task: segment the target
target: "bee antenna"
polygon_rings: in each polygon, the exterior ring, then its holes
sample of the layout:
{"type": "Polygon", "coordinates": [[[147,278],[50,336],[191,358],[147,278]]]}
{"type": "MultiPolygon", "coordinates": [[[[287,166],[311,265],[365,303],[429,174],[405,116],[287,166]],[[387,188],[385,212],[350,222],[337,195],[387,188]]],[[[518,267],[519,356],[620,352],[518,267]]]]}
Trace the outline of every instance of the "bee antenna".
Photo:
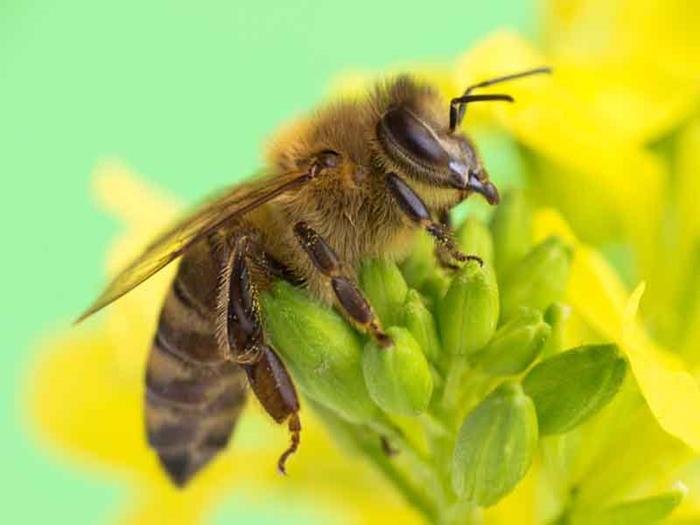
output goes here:
{"type": "Polygon", "coordinates": [[[452,99],[450,105],[450,133],[454,132],[456,128],[462,121],[466,111],[466,107],[468,103],[476,101],[489,100],[503,100],[513,102],[513,98],[507,95],[470,95],[473,90],[490,86],[496,84],[529,76],[540,74],[552,74],[553,68],[546,66],[539,67],[511,74],[493,78],[468,86],[462,96],[452,99]]]}

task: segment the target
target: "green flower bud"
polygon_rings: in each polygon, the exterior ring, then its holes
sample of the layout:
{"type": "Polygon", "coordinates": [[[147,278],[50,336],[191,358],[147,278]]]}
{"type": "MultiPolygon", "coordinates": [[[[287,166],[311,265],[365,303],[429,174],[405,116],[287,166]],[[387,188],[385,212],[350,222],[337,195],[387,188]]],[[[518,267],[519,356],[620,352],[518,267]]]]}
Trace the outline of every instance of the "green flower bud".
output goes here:
{"type": "Polygon", "coordinates": [[[307,294],[285,282],[278,282],[270,290],[263,294],[261,300],[264,313],[265,327],[272,344],[290,370],[297,384],[306,395],[354,422],[365,422],[374,419],[379,412],[369,395],[362,376],[362,348],[358,337],[348,323],[335,312],[310,298],[307,294]]]}
{"type": "Polygon", "coordinates": [[[394,414],[412,416],[424,412],[429,404],[433,388],[432,377],[428,363],[419,346],[408,330],[398,327],[391,327],[387,331],[395,344],[389,348],[381,348],[371,341],[365,348],[362,362],[366,385],[373,400],[385,411],[394,414]]]}
{"type": "Polygon", "coordinates": [[[427,304],[430,309],[434,311],[436,305],[440,303],[445,295],[450,285],[450,279],[443,273],[436,272],[427,277],[421,286],[420,291],[427,301],[427,304]]]}
{"type": "Polygon", "coordinates": [[[523,392],[517,383],[504,383],[483,400],[466,418],[459,432],[453,456],[452,471],[452,482],[454,490],[459,497],[482,506],[488,506],[494,504],[511,491],[526,473],[533,459],[538,439],[538,430],[535,409],[532,402],[523,392]]]}
{"type": "Polygon", "coordinates": [[[541,311],[527,308],[521,308],[517,314],[508,322],[499,328],[487,346],[475,356],[474,364],[490,374],[497,375],[513,375],[524,371],[539,355],[550,334],[550,326],[543,321],[541,311]]]}
{"type": "Polygon", "coordinates": [[[522,191],[518,190],[512,190],[505,194],[500,204],[496,209],[492,218],[491,227],[495,260],[495,267],[499,276],[507,274],[516,262],[520,260],[530,249],[532,242],[532,227],[531,210],[522,191]]]}
{"type": "Polygon", "coordinates": [[[514,314],[520,305],[543,310],[563,296],[568,278],[572,257],[571,250],[567,247],[557,238],[552,237],[535,246],[513,269],[511,273],[507,275],[502,283],[501,292],[501,309],[503,318],[507,319],[514,314]]]}
{"type": "Polygon", "coordinates": [[[494,273],[488,265],[481,266],[477,261],[468,261],[456,274],[445,296],[437,307],[439,330],[445,351],[451,355],[469,355],[482,348],[493,335],[497,324],[499,310],[498,289],[494,273]]]}
{"type": "Polygon", "coordinates": [[[402,325],[406,327],[419,345],[423,352],[430,361],[434,363],[438,361],[440,354],[440,343],[435,322],[431,313],[425,305],[420,293],[415,290],[411,289],[408,293],[402,309],[402,325]]]}
{"type": "Polygon", "coordinates": [[[627,365],[614,344],[583,346],[557,354],[537,364],[527,375],[523,381],[523,388],[527,395],[533,399],[537,412],[540,434],[550,434],[566,432],[583,422],[607,404],[618,390],[625,376],[627,365]]]}
{"type": "Polygon", "coordinates": [[[469,216],[462,224],[456,232],[456,240],[461,250],[466,254],[479,256],[485,263],[493,264],[493,242],[491,233],[484,223],[474,216],[469,216]]]}
{"type": "Polygon", "coordinates": [[[569,306],[558,302],[550,305],[544,313],[544,319],[551,328],[551,333],[543,349],[542,354],[545,358],[563,351],[564,346],[564,331],[567,319],[570,315],[571,310],[569,306]]]}
{"type": "Polygon", "coordinates": [[[408,289],[407,285],[400,271],[394,262],[384,258],[369,259],[363,262],[360,273],[360,284],[375,312],[384,325],[389,326],[398,324],[400,317],[400,309],[404,302],[408,289]]]}

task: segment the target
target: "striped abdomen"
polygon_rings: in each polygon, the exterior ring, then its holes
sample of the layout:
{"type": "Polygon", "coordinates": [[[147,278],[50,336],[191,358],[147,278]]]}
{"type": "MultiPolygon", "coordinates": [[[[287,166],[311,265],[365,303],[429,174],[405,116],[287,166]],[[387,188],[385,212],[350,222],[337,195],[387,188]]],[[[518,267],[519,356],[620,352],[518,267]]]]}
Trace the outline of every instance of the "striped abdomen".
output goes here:
{"type": "Polygon", "coordinates": [[[162,464],[176,484],[183,485],[217,453],[227,445],[236,421],[245,401],[245,375],[244,370],[223,356],[215,335],[217,288],[220,265],[209,243],[205,241],[195,246],[185,255],[164,304],[147,365],[145,411],[149,444],[156,450],[162,464]]]}

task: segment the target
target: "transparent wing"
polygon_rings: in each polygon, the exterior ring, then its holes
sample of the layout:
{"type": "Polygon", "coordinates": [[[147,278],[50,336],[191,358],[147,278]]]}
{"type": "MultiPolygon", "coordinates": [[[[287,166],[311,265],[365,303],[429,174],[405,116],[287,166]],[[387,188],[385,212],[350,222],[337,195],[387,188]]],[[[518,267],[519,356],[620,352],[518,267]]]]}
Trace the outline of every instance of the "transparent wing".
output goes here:
{"type": "Polygon", "coordinates": [[[312,178],[309,174],[296,172],[259,178],[230,188],[193,211],[167,230],[145,248],[143,252],[115,277],[96,300],[75,322],[80,322],[135,288],[184,253],[190,245],[214,231],[233,218],[238,217],[273,199],[281,194],[299,187],[312,178]]]}

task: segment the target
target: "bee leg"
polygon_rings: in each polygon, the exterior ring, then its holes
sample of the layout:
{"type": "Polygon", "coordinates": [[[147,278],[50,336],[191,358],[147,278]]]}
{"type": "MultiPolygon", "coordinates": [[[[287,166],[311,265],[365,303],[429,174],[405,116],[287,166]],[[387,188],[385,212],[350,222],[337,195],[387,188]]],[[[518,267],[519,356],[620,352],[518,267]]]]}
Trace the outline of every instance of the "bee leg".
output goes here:
{"type": "Polygon", "coordinates": [[[438,253],[442,252],[458,262],[465,262],[469,260],[476,260],[483,265],[483,261],[477,256],[463,254],[456,245],[449,225],[440,223],[433,220],[427,207],[418,194],[395,173],[388,173],[387,178],[387,186],[402,212],[414,223],[424,228],[436,240],[438,253]]]}
{"type": "MultiPolygon", "coordinates": [[[[460,269],[458,265],[454,263],[451,253],[446,248],[444,244],[440,243],[436,243],[435,248],[435,256],[438,263],[444,270],[453,271],[460,269]]],[[[448,210],[443,210],[438,216],[439,223],[445,231],[451,232],[452,231],[450,214],[448,210]]]]}
{"type": "Polygon", "coordinates": [[[254,251],[248,248],[253,241],[242,235],[236,242],[227,265],[230,270],[227,277],[226,296],[226,314],[225,321],[227,345],[231,354],[230,358],[242,366],[246,373],[253,392],[269,415],[278,423],[287,422],[291,437],[290,445],[279,458],[278,469],[281,473],[285,473],[285,463],[288,457],[297,450],[300,439],[301,426],[298,414],[299,403],[295,387],[284,365],[272,347],[265,342],[262,327],[257,291],[250,272],[250,260],[254,255],[254,251]]]}
{"type": "Polygon", "coordinates": [[[294,385],[284,365],[272,348],[267,345],[262,345],[259,350],[258,359],[255,363],[243,365],[252,389],[256,396],[270,416],[278,423],[287,422],[291,437],[290,445],[279,457],[277,465],[278,471],[282,474],[286,474],[285,462],[297,450],[300,440],[301,425],[298,413],[299,409],[299,402],[294,385]]]}
{"type": "Polygon", "coordinates": [[[385,347],[391,346],[392,342],[390,338],[383,330],[369,303],[352,279],[342,273],[341,263],[336,253],[318,233],[302,221],[294,225],[294,232],[301,246],[305,251],[313,264],[322,274],[330,279],[330,283],[339,305],[349,319],[371,335],[380,346],[385,347]]]}
{"type": "MultiPolygon", "coordinates": [[[[444,243],[437,243],[435,247],[435,255],[439,265],[445,270],[454,271],[459,269],[459,266],[453,262],[453,256],[444,243]]],[[[449,210],[444,210],[438,215],[438,220],[444,231],[451,237],[453,237],[453,233],[451,218],[449,214],[449,210]]],[[[483,267],[483,259],[477,255],[465,254],[466,260],[473,260],[478,262],[483,267]]]]}
{"type": "Polygon", "coordinates": [[[264,271],[268,275],[276,279],[283,280],[295,286],[301,286],[304,284],[304,280],[298,276],[288,267],[275,258],[260,250],[256,250],[253,246],[254,252],[253,257],[256,265],[264,271]]]}

